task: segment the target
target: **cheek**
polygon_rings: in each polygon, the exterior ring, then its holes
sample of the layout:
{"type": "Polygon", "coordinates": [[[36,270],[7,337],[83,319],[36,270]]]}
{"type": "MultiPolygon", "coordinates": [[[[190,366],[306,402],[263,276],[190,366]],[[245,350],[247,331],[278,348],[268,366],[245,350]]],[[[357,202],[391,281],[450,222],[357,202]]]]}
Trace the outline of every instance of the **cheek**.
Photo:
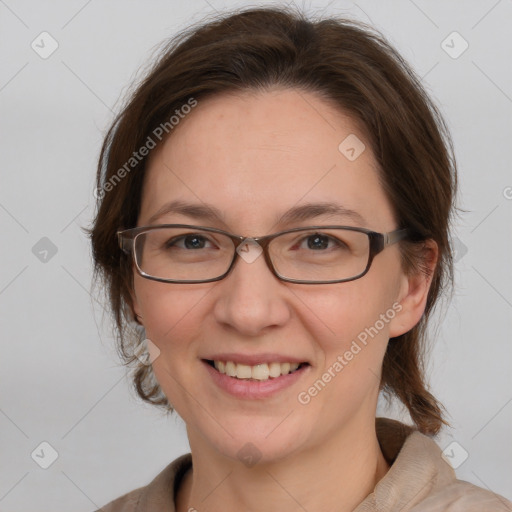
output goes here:
{"type": "MultiPolygon", "coordinates": [[[[334,383],[326,386],[325,400],[343,401],[346,405],[359,403],[379,388],[382,364],[388,343],[390,323],[397,313],[393,282],[376,273],[373,275],[367,274],[367,278],[328,287],[302,291],[297,295],[307,307],[302,309],[310,311],[308,326],[322,363],[316,374],[322,381],[334,383]]],[[[306,323],[303,317],[302,322],[306,323]]]]}
{"type": "MultiPolygon", "coordinates": [[[[322,418],[322,433],[328,430],[335,431],[363,410],[373,414],[380,386],[382,362],[387,348],[389,323],[395,313],[392,297],[385,286],[380,288],[370,279],[366,285],[364,279],[353,282],[301,292],[298,297],[306,304],[303,310],[309,312],[307,325],[316,348],[320,365],[298,397],[298,401],[310,417],[322,418]]],[[[305,315],[301,321],[306,326],[305,315]]]]}
{"type": "Polygon", "coordinates": [[[193,409],[195,401],[189,401],[187,393],[183,393],[183,389],[188,387],[190,373],[198,362],[195,358],[196,344],[201,342],[201,334],[204,330],[206,313],[204,306],[210,289],[202,285],[195,287],[183,285],[173,285],[145,280],[136,286],[136,292],[142,315],[147,338],[158,347],[158,356],[152,361],[153,372],[164,393],[169,401],[184,418],[188,418],[188,411],[193,409]]]}
{"type": "Polygon", "coordinates": [[[200,316],[205,314],[201,310],[201,303],[211,289],[211,285],[208,287],[201,285],[192,286],[161,283],[140,278],[135,283],[135,292],[146,331],[146,336],[159,347],[162,352],[172,352],[180,349],[196,329],[202,324],[200,316]]]}
{"type": "Polygon", "coordinates": [[[369,280],[361,280],[320,288],[296,292],[297,296],[305,306],[304,310],[308,310],[309,326],[316,340],[322,340],[326,351],[342,347],[354,339],[364,338],[364,333],[370,329],[375,338],[375,328],[379,332],[380,338],[387,338],[389,325],[389,321],[394,316],[392,287],[382,283],[378,284],[369,280]]]}

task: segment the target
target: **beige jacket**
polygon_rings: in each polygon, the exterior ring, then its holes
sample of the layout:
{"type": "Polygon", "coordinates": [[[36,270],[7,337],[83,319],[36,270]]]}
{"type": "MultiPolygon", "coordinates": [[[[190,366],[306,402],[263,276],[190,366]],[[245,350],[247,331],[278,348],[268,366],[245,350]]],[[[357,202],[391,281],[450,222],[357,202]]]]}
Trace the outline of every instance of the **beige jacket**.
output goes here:
{"type": "MultiPolygon", "coordinates": [[[[453,469],[441,456],[441,450],[431,438],[410,427],[396,421],[384,418],[376,418],[377,435],[382,451],[391,467],[384,477],[378,482],[373,492],[356,508],[355,512],[512,512],[512,502],[496,494],[461,480],[457,480],[453,469]]],[[[192,467],[191,453],[179,457],[171,463],[148,485],[132,491],[111,502],[99,510],[102,512],[175,512],[175,504],[174,497],[182,476],[192,467]]]]}

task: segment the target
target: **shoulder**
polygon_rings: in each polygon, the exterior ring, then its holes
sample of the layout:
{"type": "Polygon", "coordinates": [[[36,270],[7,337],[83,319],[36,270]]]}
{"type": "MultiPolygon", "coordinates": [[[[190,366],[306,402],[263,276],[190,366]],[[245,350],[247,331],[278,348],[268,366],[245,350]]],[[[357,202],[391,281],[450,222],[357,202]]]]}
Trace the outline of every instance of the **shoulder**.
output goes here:
{"type": "Polygon", "coordinates": [[[140,498],[142,494],[147,488],[147,486],[144,486],[131,491],[121,496],[100,508],[95,512],[132,512],[136,511],[140,498]]]}
{"type": "Polygon", "coordinates": [[[512,512],[512,503],[503,497],[488,490],[458,479],[453,468],[446,460],[441,449],[433,437],[420,433],[417,429],[386,418],[377,418],[377,434],[382,451],[390,464],[389,471],[376,486],[374,491],[356,512],[364,512],[377,510],[411,512],[512,512]]]}
{"type": "Polygon", "coordinates": [[[159,512],[164,510],[167,512],[175,512],[174,496],[177,488],[182,477],[192,465],[191,453],[188,453],[180,456],[169,464],[147,485],[133,490],[119,497],[100,508],[95,512],[159,512]]]}
{"type": "Polygon", "coordinates": [[[456,480],[451,483],[435,490],[419,503],[411,509],[411,512],[512,512],[512,502],[499,495],[465,481],[460,480],[456,480]]]}

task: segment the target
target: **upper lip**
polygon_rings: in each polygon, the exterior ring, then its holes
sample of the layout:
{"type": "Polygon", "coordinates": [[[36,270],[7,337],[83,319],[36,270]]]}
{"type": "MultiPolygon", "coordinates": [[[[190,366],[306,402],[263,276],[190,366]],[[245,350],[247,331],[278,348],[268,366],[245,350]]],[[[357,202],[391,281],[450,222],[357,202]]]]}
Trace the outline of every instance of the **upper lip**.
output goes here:
{"type": "Polygon", "coordinates": [[[301,359],[296,357],[273,353],[251,354],[227,353],[219,353],[221,354],[216,354],[205,357],[202,359],[226,362],[231,361],[237,364],[243,364],[253,366],[258,364],[275,362],[282,363],[299,363],[297,364],[308,362],[304,359],[301,359]]]}

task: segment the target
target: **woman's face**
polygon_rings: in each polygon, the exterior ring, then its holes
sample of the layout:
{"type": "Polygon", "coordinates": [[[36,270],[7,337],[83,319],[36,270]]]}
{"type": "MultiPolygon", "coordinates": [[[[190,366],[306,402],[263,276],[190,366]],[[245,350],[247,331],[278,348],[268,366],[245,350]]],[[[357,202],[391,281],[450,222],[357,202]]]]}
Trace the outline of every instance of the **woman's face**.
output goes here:
{"type": "MultiPolygon", "coordinates": [[[[170,284],[147,280],[136,274],[134,281],[134,307],[146,329],[146,336],[161,351],[153,363],[155,375],[168,399],[186,423],[191,445],[239,459],[248,449],[267,461],[316,447],[339,434],[373,429],[382,362],[389,338],[410,330],[400,301],[407,292],[407,280],[401,270],[398,245],[392,245],[375,258],[367,275],[351,282],[319,285],[294,284],[280,281],[269,270],[262,255],[251,262],[240,257],[229,275],[219,282],[197,284],[170,284]],[[254,355],[265,362],[290,361],[308,362],[281,389],[266,395],[241,396],[220,385],[217,372],[204,361],[227,354],[233,359],[254,355]]],[[[147,170],[138,225],[180,223],[219,228],[245,237],[257,237],[290,228],[333,224],[365,227],[383,233],[397,228],[392,209],[379,182],[376,163],[365,137],[354,122],[313,94],[288,89],[220,96],[200,102],[174,129],[164,146],[152,153],[147,170]],[[276,223],[290,209],[317,203],[333,203],[358,214],[324,213],[286,223],[276,223]],[[170,212],[149,221],[164,205],[173,201],[214,208],[222,214],[218,219],[170,212]],[[351,151],[341,144],[349,135],[348,143],[358,139],[367,146],[358,157],[362,145],[351,151]]]]}

